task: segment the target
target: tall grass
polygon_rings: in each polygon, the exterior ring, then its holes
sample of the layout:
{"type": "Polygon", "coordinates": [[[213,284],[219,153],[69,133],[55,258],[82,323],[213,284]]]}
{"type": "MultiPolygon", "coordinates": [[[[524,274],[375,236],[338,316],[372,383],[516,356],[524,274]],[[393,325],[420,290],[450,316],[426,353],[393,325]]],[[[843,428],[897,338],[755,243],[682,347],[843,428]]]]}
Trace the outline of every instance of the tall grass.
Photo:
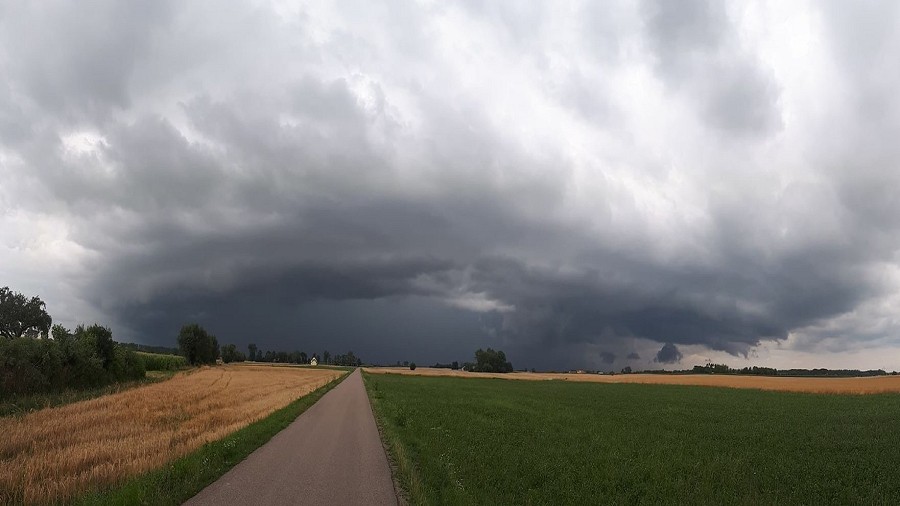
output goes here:
{"type": "Polygon", "coordinates": [[[257,366],[227,366],[187,371],[167,381],[61,407],[42,410],[20,417],[0,419],[0,504],[19,503],[51,503],[66,502],[87,492],[115,486],[130,478],[157,468],[261,419],[341,375],[340,371],[257,366]]]}

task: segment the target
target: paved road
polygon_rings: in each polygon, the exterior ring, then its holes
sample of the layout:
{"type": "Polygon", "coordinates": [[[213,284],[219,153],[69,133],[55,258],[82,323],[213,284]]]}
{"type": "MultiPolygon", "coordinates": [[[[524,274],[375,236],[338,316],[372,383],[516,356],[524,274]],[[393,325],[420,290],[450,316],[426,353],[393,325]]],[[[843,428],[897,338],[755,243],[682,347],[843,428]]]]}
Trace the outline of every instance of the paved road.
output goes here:
{"type": "Polygon", "coordinates": [[[287,504],[344,505],[397,505],[389,464],[385,455],[359,370],[356,370],[339,385],[330,391],[286,428],[219,479],[186,503],[190,505],[272,505],[287,504]]]}

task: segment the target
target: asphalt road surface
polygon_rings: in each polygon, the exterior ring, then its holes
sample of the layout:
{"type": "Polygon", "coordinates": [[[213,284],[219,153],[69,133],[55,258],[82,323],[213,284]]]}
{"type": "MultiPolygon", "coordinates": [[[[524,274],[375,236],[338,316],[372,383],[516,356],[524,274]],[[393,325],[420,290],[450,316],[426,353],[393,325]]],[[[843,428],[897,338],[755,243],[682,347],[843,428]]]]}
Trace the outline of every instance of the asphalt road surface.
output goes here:
{"type": "Polygon", "coordinates": [[[358,368],[339,385],[330,391],[286,428],[219,479],[186,503],[190,505],[279,505],[286,504],[343,505],[398,505],[389,466],[358,368]]]}

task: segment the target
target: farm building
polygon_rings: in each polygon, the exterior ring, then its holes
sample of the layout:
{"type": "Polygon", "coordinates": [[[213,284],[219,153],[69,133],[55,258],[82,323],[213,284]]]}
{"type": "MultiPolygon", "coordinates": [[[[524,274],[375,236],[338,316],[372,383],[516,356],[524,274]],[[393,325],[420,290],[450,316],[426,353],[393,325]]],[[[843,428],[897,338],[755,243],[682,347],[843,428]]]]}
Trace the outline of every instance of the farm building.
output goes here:
{"type": "Polygon", "coordinates": [[[317,359],[318,358],[314,357],[310,360],[310,365],[315,366],[317,365],[317,359]]]}

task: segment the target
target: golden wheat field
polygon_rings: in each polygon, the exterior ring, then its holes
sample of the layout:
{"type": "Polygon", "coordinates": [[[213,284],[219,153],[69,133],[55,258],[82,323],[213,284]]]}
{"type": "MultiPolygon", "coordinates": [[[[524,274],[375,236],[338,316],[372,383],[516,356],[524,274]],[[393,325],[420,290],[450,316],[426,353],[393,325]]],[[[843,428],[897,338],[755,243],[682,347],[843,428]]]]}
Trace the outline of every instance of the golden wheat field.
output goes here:
{"type": "Polygon", "coordinates": [[[658,374],[635,374],[613,375],[558,373],[537,373],[517,372],[505,374],[493,373],[479,373],[431,368],[418,368],[412,371],[407,368],[389,367],[365,368],[365,372],[435,376],[448,376],[494,378],[541,381],[542,380],[555,380],[609,383],[635,383],[709,386],[815,393],[852,394],[866,394],[900,392],[900,376],[855,377],[833,378],[779,377],[728,375],[658,374]]]}
{"type": "Polygon", "coordinates": [[[263,417],[339,377],[343,372],[338,370],[244,365],[229,365],[190,371],[179,374],[167,381],[60,407],[41,410],[22,417],[0,418],[0,504],[62,502],[93,488],[109,486],[162,465],[196,449],[205,443],[219,439],[263,417]]]}

